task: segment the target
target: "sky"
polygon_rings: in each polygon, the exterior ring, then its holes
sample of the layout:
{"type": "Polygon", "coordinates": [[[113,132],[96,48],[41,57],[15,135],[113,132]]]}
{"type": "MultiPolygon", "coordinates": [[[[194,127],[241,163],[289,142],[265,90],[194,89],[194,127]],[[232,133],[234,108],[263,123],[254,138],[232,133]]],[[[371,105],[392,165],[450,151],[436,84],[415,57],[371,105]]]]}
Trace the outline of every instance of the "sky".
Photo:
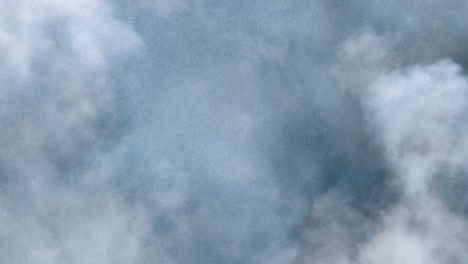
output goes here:
{"type": "Polygon", "coordinates": [[[201,264],[468,264],[468,78],[465,71],[468,66],[468,2],[463,0],[435,1],[323,0],[0,0],[0,263],[23,264],[201,264]]]}

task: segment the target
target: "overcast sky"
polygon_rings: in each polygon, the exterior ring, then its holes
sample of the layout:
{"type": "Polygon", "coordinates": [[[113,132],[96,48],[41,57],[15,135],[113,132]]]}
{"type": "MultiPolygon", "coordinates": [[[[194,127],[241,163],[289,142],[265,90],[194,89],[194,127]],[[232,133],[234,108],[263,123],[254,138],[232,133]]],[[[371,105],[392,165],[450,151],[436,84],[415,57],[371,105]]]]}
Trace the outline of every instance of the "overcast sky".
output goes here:
{"type": "Polygon", "coordinates": [[[399,0],[395,1],[279,0],[0,0],[0,263],[21,264],[442,264],[468,263],[468,78],[465,71],[468,66],[468,2],[463,0],[399,0]]]}

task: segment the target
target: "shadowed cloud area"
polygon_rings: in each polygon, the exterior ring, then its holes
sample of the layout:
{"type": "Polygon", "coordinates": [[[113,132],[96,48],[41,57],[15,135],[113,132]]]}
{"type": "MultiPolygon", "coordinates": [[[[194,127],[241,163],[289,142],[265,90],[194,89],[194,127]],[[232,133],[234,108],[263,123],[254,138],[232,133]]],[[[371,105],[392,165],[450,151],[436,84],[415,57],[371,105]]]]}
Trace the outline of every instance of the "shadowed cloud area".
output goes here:
{"type": "Polygon", "coordinates": [[[95,264],[211,264],[445,264],[468,263],[468,88],[466,69],[468,62],[468,3],[464,1],[398,1],[252,0],[248,1],[170,0],[0,0],[0,263],[23,264],[95,264]]]}

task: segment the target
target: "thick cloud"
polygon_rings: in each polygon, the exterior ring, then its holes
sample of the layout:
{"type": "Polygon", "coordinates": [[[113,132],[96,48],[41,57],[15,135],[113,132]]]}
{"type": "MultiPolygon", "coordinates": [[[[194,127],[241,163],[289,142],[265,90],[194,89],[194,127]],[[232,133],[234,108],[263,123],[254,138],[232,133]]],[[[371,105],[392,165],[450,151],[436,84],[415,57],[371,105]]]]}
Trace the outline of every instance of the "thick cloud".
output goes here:
{"type": "Polygon", "coordinates": [[[139,258],[139,250],[145,230],[145,215],[137,208],[127,206],[122,198],[109,186],[114,173],[111,164],[107,162],[108,151],[119,141],[126,126],[115,103],[115,93],[107,74],[117,57],[140,46],[140,39],[129,26],[113,18],[108,5],[89,1],[2,1],[0,49],[3,54],[1,80],[1,132],[0,175],[2,180],[0,213],[1,223],[0,261],[7,263],[133,263],[139,258]]]}
{"type": "Polygon", "coordinates": [[[452,189],[447,189],[447,182],[464,182],[466,148],[464,135],[467,106],[468,81],[461,73],[461,66],[447,60],[443,60],[435,64],[424,66],[418,65],[391,72],[380,76],[369,86],[369,90],[362,96],[363,106],[368,126],[373,130],[377,140],[381,143],[383,154],[394,176],[388,186],[399,190],[399,199],[389,209],[379,208],[377,220],[367,216],[344,199],[345,196],[336,193],[320,197],[312,210],[311,225],[307,228],[303,238],[309,250],[300,256],[298,263],[464,263],[467,259],[465,248],[468,242],[466,216],[459,206],[460,201],[451,196],[452,189]]]}
{"type": "Polygon", "coordinates": [[[466,197],[466,121],[468,82],[463,68],[467,65],[466,1],[395,1],[294,1],[120,0],[15,1],[3,0],[0,15],[0,128],[0,221],[0,263],[298,263],[466,263],[468,201],[466,197]]]}

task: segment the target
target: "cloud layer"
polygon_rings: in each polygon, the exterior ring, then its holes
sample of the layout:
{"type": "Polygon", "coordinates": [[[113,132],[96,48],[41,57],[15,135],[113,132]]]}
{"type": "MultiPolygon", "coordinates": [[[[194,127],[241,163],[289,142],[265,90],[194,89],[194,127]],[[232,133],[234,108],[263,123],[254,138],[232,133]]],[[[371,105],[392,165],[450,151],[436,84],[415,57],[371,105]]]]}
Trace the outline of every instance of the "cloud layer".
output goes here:
{"type": "Polygon", "coordinates": [[[230,1],[180,0],[174,1],[2,0],[0,15],[0,128],[0,263],[188,263],[276,263],[281,264],[336,263],[340,264],[395,263],[463,263],[467,261],[468,232],[466,186],[468,80],[464,73],[468,57],[465,51],[468,5],[463,1],[400,1],[385,3],[378,1],[230,1]]]}

